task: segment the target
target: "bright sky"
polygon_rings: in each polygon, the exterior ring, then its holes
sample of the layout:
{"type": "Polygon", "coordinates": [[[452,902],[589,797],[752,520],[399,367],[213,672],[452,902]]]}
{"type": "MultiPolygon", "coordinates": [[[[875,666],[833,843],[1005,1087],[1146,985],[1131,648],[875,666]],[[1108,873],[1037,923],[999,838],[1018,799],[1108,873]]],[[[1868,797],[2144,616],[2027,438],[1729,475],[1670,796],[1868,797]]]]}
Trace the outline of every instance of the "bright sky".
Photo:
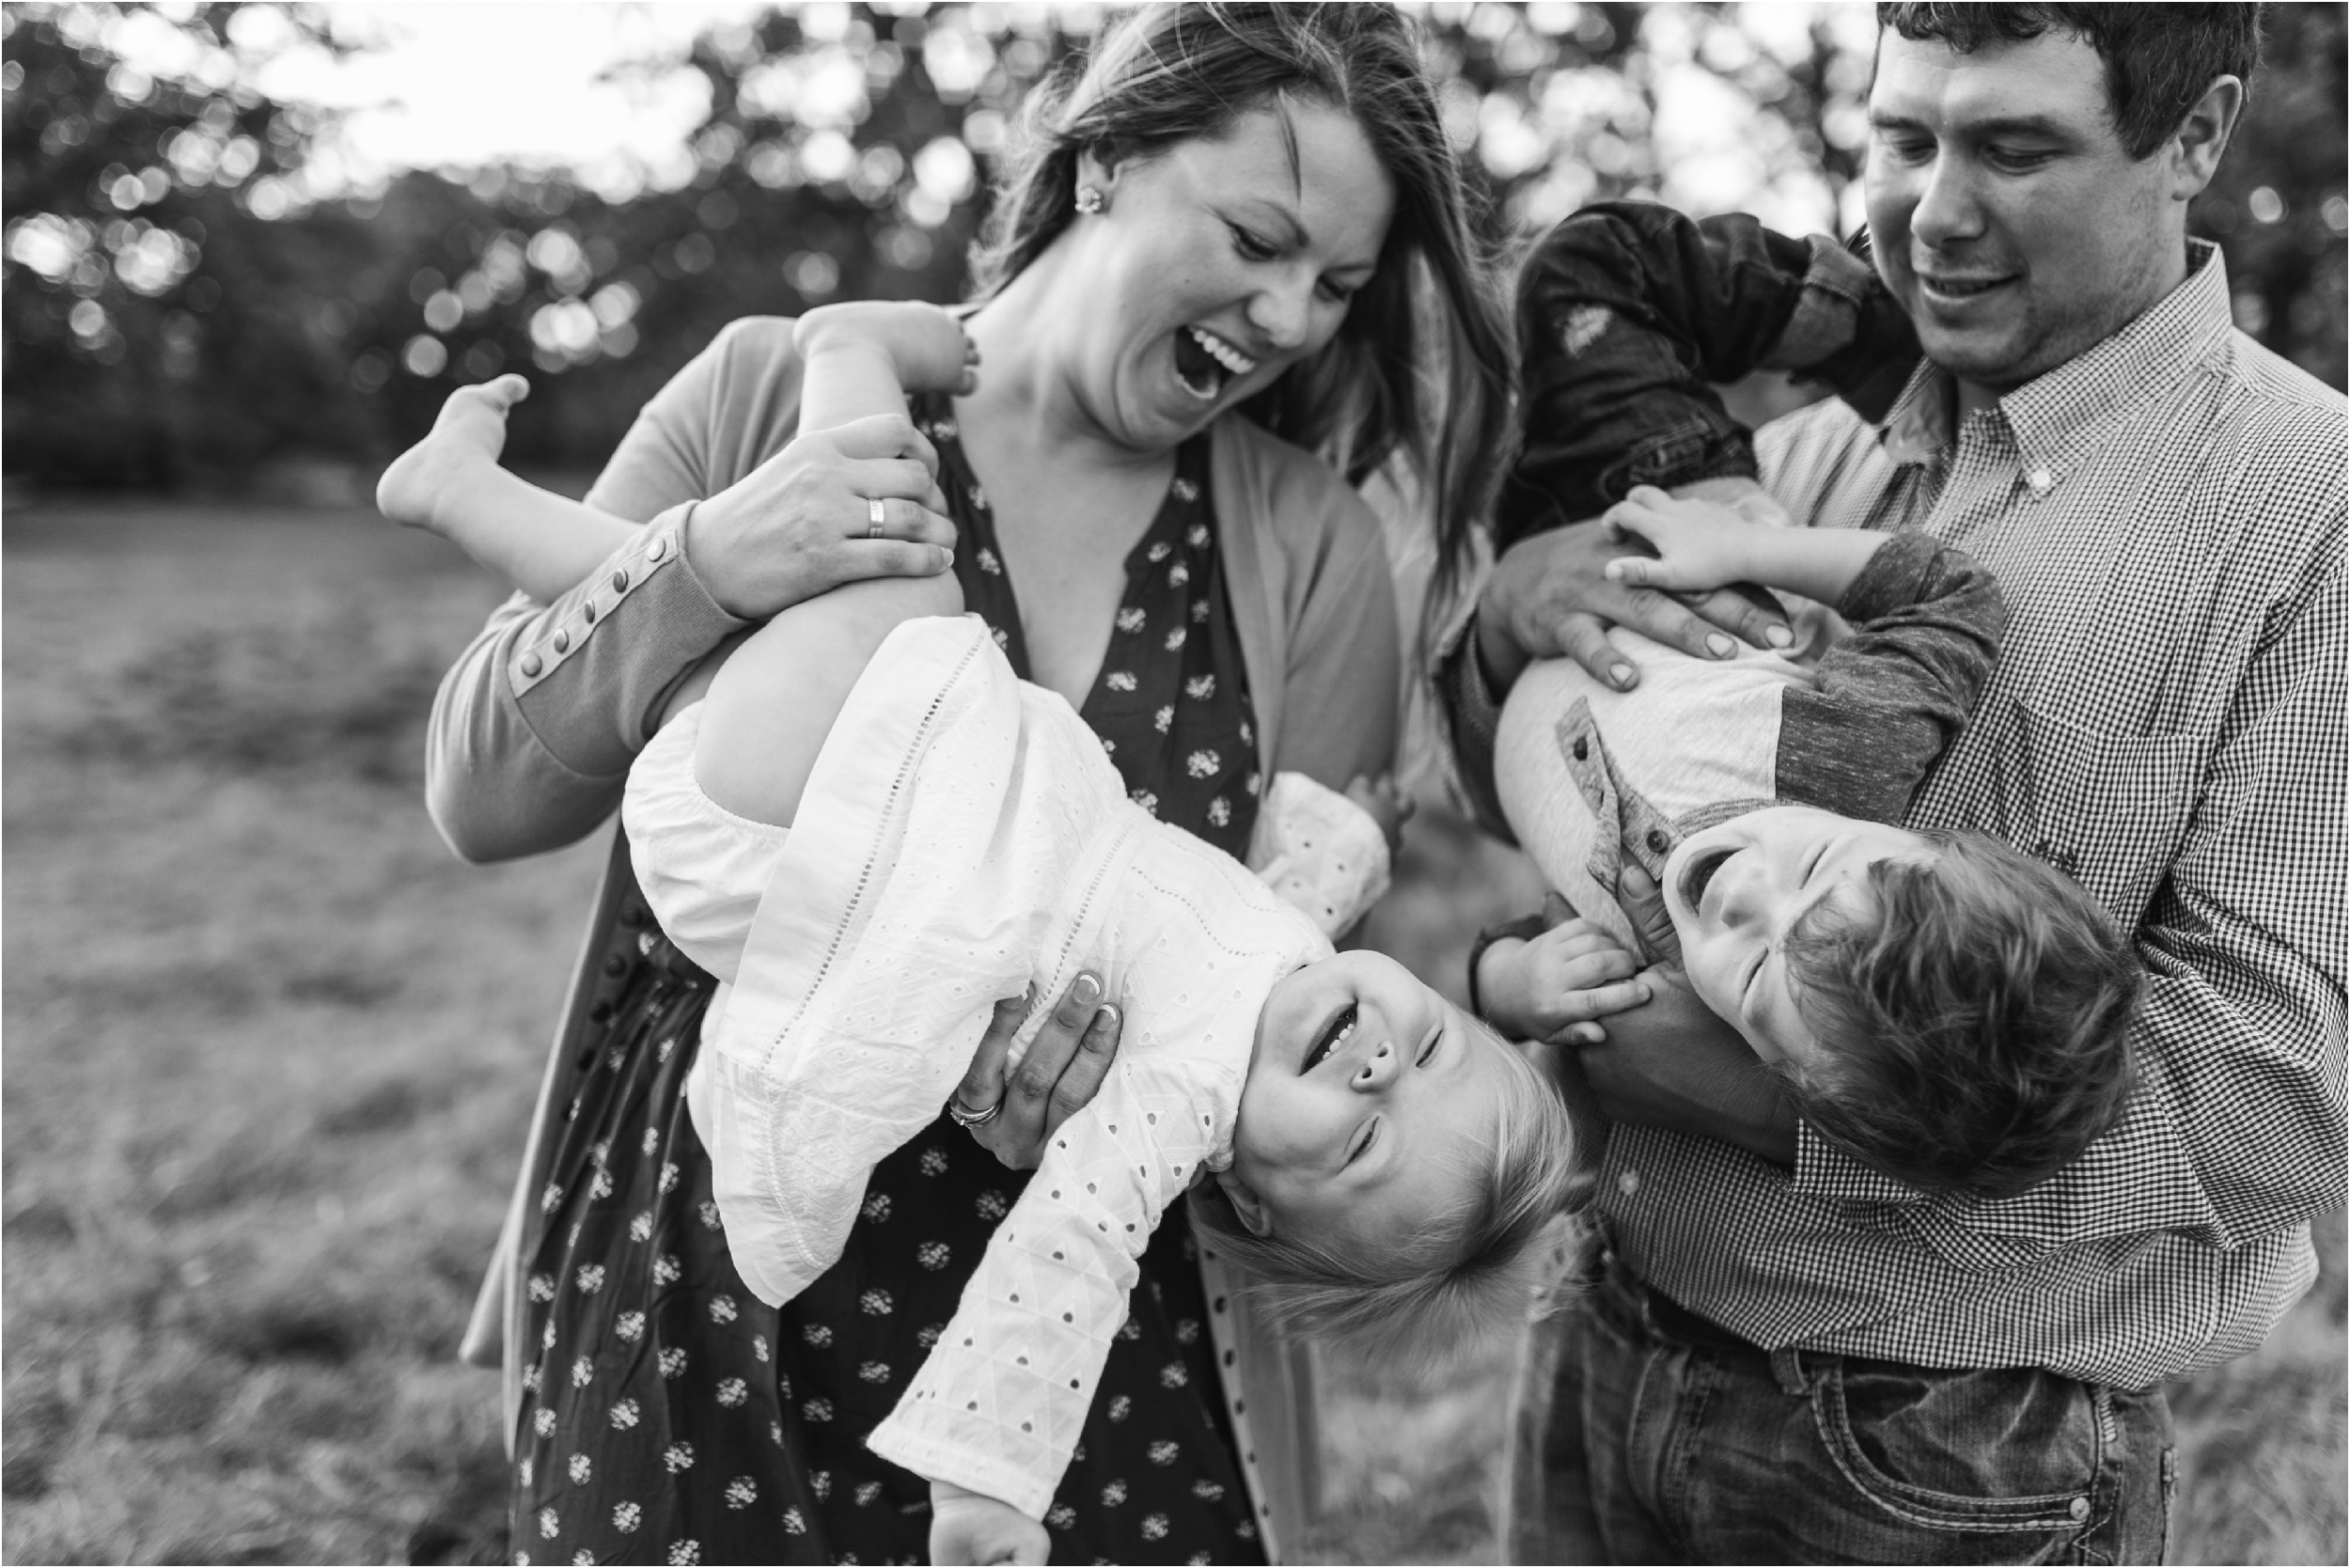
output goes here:
{"type": "Polygon", "coordinates": [[[344,143],[358,177],[406,166],[473,165],[508,158],[587,169],[630,155],[651,168],[681,156],[685,136],[707,118],[709,99],[699,75],[689,71],[630,71],[618,80],[599,80],[620,62],[681,60],[699,29],[756,12],[757,5],[717,0],[672,0],[660,4],[523,3],[519,0],[433,4],[339,3],[323,6],[338,39],[369,46],[337,65],[316,52],[287,54],[263,72],[259,84],[273,95],[351,110],[344,143]]]}

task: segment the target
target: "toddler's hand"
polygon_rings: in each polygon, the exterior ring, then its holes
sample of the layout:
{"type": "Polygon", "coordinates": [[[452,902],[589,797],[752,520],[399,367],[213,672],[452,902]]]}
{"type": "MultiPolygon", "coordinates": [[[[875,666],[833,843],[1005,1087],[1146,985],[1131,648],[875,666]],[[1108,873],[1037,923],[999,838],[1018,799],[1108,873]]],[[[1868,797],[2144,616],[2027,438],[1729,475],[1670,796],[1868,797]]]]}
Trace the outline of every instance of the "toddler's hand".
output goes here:
{"type": "Polygon", "coordinates": [[[1042,1525],[999,1500],[936,1480],[932,1482],[932,1519],[930,1534],[931,1561],[937,1565],[1045,1564],[1049,1560],[1050,1537],[1042,1525]]]}
{"type": "MultiPolygon", "coordinates": [[[[1569,918],[1530,941],[1506,940],[1494,943],[1480,960],[1479,989],[1487,1020],[1511,1039],[1545,1039],[1566,1043],[1591,1044],[1606,1041],[1606,1030],[1593,1020],[1643,1004],[1651,995],[1646,981],[1637,978],[1641,961],[1619,946],[1604,930],[1579,918],[1569,918]]],[[[1553,894],[1554,908],[1565,907],[1553,894]]]]}
{"type": "Polygon", "coordinates": [[[442,497],[450,485],[463,483],[469,470],[495,465],[502,451],[510,407],[528,397],[529,384],[524,377],[509,373],[478,385],[460,388],[446,400],[430,433],[395,461],[379,480],[375,500],[382,514],[395,523],[437,531],[442,525],[442,497]]]}
{"type": "Polygon", "coordinates": [[[1350,781],[1343,792],[1348,799],[1370,814],[1378,824],[1386,840],[1391,855],[1400,849],[1403,825],[1416,809],[1417,802],[1399,789],[1391,776],[1384,775],[1374,780],[1359,775],[1350,781]]]}
{"type": "Polygon", "coordinates": [[[1656,551],[1656,559],[1627,556],[1610,560],[1604,569],[1609,580],[1676,591],[1710,590],[1744,580],[1749,573],[1746,549],[1755,525],[1731,509],[1706,500],[1678,499],[1653,486],[1638,486],[1602,517],[1606,537],[1612,541],[1641,540],[1656,551]]]}

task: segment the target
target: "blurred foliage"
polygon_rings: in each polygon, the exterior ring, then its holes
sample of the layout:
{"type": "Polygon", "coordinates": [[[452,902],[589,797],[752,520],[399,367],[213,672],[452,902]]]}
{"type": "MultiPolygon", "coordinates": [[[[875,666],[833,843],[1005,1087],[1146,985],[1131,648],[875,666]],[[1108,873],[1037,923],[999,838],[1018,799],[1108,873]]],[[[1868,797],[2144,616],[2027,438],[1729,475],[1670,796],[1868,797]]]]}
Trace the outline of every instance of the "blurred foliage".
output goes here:
{"type": "MultiPolygon", "coordinates": [[[[595,463],[651,392],[728,320],[853,296],[955,298],[988,172],[1026,89],[1102,24],[1099,6],[807,4],[703,34],[683,67],[707,80],[712,112],[674,167],[615,178],[513,167],[401,175],[380,189],[353,188],[335,152],[335,117],[267,98],[253,83],[271,54],[296,45],[347,49],[311,14],[267,5],[11,5],[0,11],[0,139],[6,172],[0,293],[8,469],[50,482],[144,485],[226,482],[269,461],[308,455],[379,462],[420,432],[450,386],[514,367],[537,371],[509,450],[525,463],[595,463]]],[[[1450,129],[1495,197],[1496,222],[1523,236],[1595,198],[1652,196],[1700,212],[1743,208],[1786,228],[1854,226],[1873,23],[1864,7],[1538,3],[1418,6],[1450,129]]],[[[2274,8],[2269,66],[2230,161],[2195,221],[2227,248],[2241,324],[2338,387],[2344,380],[2343,9],[2314,4],[2274,8]]]]}

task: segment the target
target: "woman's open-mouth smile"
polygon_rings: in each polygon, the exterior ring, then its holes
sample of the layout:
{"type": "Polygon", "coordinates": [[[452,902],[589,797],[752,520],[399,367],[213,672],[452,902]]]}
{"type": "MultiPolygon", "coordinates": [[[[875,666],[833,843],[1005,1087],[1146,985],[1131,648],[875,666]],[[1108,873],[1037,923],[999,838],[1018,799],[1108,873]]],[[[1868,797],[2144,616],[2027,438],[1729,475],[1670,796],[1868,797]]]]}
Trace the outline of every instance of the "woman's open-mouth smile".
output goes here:
{"type": "Polygon", "coordinates": [[[1205,328],[1192,324],[1177,331],[1174,341],[1174,360],[1178,379],[1190,395],[1205,402],[1216,399],[1230,380],[1253,371],[1259,363],[1225,339],[1205,328]]]}

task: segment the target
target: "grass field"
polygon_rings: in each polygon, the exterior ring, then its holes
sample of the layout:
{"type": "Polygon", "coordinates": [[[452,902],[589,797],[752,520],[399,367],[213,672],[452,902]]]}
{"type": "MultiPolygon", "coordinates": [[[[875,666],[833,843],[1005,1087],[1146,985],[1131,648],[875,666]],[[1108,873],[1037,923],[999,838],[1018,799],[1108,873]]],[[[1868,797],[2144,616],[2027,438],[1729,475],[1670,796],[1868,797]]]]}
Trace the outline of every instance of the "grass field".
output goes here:
{"type": "MultiPolygon", "coordinates": [[[[447,1560],[495,1548],[502,1478],[493,1381],[452,1356],[512,1170],[540,1058],[599,859],[594,846],[492,870],[461,868],[439,844],[419,806],[420,733],[435,680],[496,595],[448,552],[356,513],[21,502],[5,518],[5,1496],[0,1550],[9,1561],[281,1562],[447,1560]]],[[[2326,1227],[2326,1280],[2262,1353],[2176,1391],[2185,1462],[2178,1560],[2343,1561],[2343,1244],[2338,1216],[2326,1227]]],[[[1470,1367],[1438,1388],[1406,1387],[1359,1366],[1337,1378],[1323,1414],[1333,1470],[1317,1555],[1346,1561],[1491,1560],[1491,1475],[1507,1367],[1470,1367]]],[[[1525,873],[1452,825],[1425,823],[1376,936],[1437,980],[1453,978],[1468,932],[1521,898],[1525,873]]]]}

